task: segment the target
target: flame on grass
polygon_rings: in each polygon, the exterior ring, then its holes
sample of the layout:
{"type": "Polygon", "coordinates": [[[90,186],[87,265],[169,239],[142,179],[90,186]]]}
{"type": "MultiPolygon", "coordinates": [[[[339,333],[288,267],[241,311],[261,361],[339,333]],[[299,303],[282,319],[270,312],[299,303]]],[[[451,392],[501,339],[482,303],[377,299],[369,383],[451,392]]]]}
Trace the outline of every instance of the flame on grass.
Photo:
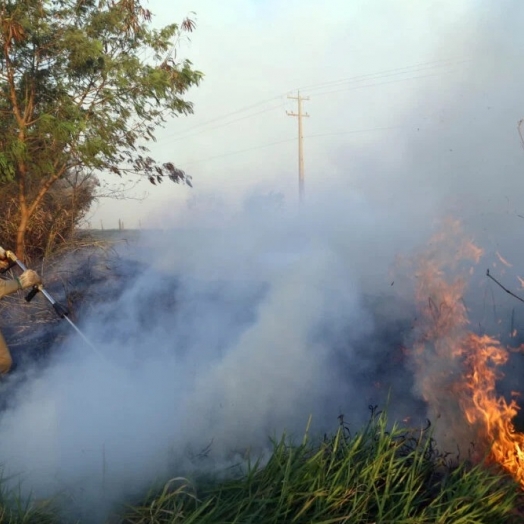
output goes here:
{"type": "Polygon", "coordinates": [[[509,351],[495,338],[485,335],[481,336],[474,333],[469,329],[468,311],[463,299],[468,278],[483,252],[471,242],[464,239],[460,224],[455,221],[447,221],[444,228],[431,239],[428,251],[417,260],[416,281],[416,298],[420,314],[417,326],[417,340],[412,349],[417,391],[428,403],[430,419],[439,419],[436,437],[448,445],[452,443],[464,447],[474,443],[474,458],[480,460],[487,456],[487,461],[498,463],[506,470],[524,487],[524,434],[516,432],[513,421],[519,409],[514,397],[509,401],[497,393],[496,384],[503,376],[500,368],[508,361],[509,351]]]}

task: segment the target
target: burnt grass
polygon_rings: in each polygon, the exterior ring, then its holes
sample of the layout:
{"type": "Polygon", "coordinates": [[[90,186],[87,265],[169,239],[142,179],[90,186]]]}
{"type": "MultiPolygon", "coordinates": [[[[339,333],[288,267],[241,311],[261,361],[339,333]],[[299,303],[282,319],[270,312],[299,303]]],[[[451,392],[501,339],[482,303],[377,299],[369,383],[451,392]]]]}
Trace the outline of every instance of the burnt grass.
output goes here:
{"type": "MultiPolygon", "coordinates": [[[[334,433],[303,443],[293,443],[284,436],[273,444],[273,452],[268,462],[239,465],[232,475],[187,476],[184,480],[152,487],[151,491],[124,508],[111,520],[124,523],[161,522],[268,522],[310,522],[401,523],[522,522],[524,518],[522,495],[510,479],[500,471],[476,467],[437,447],[428,422],[421,433],[386,420],[424,421],[425,403],[412,395],[413,377],[406,360],[404,348],[412,333],[415,312],[409,303],[400,303],[385,295],[364,297],[364,306],[374,319],[373,334],[363,339],[354,339],[350,325],[333,340],[332,358],[337,380],[347,376],[355,358],[363,363],[358,375],[351,375],[352,387],[346,393],[360,392],[358,410],[371,409],[369,423],[363,428],[350,428],[342,415],[334,433]],[[377,409],[376,405],[387,406],[388,417],[377,409]],[[353,349],[351,357],[347,356],[346,345],[349,340],[353,349]],[[380,469],[388,459],[392,469],[380,469]],[[414,497],[406,497],[407,487],[414,493],[414,497]],[[407,478],[414,483],[402,487],[407,478]]],[[[51,262],[45,281],[46,289],[70,311],[70,319],[79,323],[105,305],[122,297],[131,282],[150,270],[147,264],[127,256],[126,248],[138,238],[136,232],[105,231],[81,239],[78,250],[61,254],[51,262]]],[[[18,296],[6,297],[0,307],[0,327],[10,347],[15,364],[12,376],[21,378],[1,385],[0,412],[9,405],[10,389],[24,387],[25,370],[36,367],[43,370],[52,360],[56,349],[72,335],[70,326],[58,317],[44,298],[39,294],[29,306],[18,296]]],[[[155,309],[177,310],[177,279],[173,277],[144,300],[136,320],[146,328],[156,321],[155,309]]],[[[256,303],[265,292],[264,283],[257,282],[250,293],[238,297],[244,301],[235,312],[240,325],[249,325],[255,314],[249,302],[256,303]]],[[[2,511],[13,502],[0,499],[0,522],[63,522],[62,517],[53,512],[5,520],[2,511]]],[[[206,282],[201,291],[220,308],[224,282],[206,282]]],[[[510,379],[500,389],[506,395],[519,380],[520,362],[511,361],[506,367],[510,379]]],[[[107,321],[118,320],[119,310],[106,307],[107,321]]],[[[518,415],[515,428],[524,430],[524,415],[518,415]]],[[[322,328],[315,336],[323,337],[322,328]]]]}
{"type": "MultiPolygon", "coordinates": [[[[321,339],[329,337],[333,380],[341,383],[348,382],[348,389],[340,391],[340,395],[347,398],[354,397],[356,391],[363,405],[387,405],[390,418],[397,420],[424,420],[426,404],[412,392],[414,387],[413,372],[407,360],[405,348],[412,342],[417,313],[412,302],[389,293],[363,296],[362,307],[371,319],[373,329],[364,335],[354,335],[354,325],[333,328],[328,322],[318,326],[312,336],[321,339]],[[356,360],[359,364],[358,372],[354,371],[356,360]]],[[[140,237],[140,231],[94,230],[80,233],[74,244],[48,261],[43,272],[46,288],[57,301],[68,309],[70,318],[81,327],[83,319],[102,312],[107,323],[116,322],[125,312],[107,305],[119,301],[135,280],[151,271],[148,263],[129,256],[140,237]]],[[[13,373],[23,376],[26,369],[37,367],[43,370],[62,343],[75,335],[70,326],[58,317],[41,293],[28,305],[20,294],[4,298],[0,303],[0,327],[9,345],[14,361],[13,373]]],[[[226,281],[206,281],[194,286],[198,295],[195,304],[205,301],[212,305],[213,322],[237,323],[232,335],[219,342],[224,346],[256,317],[256,305],[266,292],[265,282],[249,282],[247,291],[238,292],[226,281]]],[[[179,305],[178,291],[179,281],[174,275],[163,275],[162,279],[155,282],[155,288],[141,298],[141,306],[135,310],[137,323],[146,331],[165,319],[158,312],[171,311],[176,316],[179,305]]],[[[524,354],[514,353],[503,371],[507,378],[500,384],[500,393],[509,399],[512,391],[519,391],[524,370],[524,354]]],[[[191,332],[177,326],[181,332],[177,340],[177,352],[191,351],[191,332]]],[[[524,412],[515,421],[517,429],[524,428],[524,412]]],[[[501,341],[515,346],[516,340],[506,337],[501,333],[501,341]]],[[[122,333],[112,333],[106,330],[105,337],[122,337],[122,333]]],[[[199,319],[204,325],[210,317],[203,316],[199,319]]],[[[196,316],[202,314],[196,310],[192,313],[196,316]]]]}

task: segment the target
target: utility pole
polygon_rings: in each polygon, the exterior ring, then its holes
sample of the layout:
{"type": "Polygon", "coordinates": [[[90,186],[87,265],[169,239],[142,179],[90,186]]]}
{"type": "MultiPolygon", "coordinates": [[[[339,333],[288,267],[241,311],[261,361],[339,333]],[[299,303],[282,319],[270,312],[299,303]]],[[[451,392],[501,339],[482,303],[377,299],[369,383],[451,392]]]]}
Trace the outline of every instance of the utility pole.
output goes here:
{"type": "Polygon", "coordinates": [[[299,199],[302,204],[304,197],[304,168],[303,145],[303,133],[302,118],[310,116],[306,113],[302,113],[302,101],[309,100],[309,97],[301,97],[299,90],[296,96],[288,96],[289,99],[293,99],[298,101],[298,112],[296,113],[287,111],[287,115],[290,116],[298,117],[298,154],[299,176],[299,199]]]}

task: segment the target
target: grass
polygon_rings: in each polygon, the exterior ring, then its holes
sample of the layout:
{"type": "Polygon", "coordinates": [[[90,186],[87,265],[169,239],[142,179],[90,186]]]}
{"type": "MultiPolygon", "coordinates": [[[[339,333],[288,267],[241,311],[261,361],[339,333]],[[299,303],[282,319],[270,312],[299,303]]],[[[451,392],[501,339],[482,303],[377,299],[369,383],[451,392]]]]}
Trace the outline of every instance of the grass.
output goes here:
{"type": "MultiPolygon", "coordinates": [[[[153,490],[138,504],[129,506],[110,521],[122,524],[285,524],[483,524],[515,523],[524,521],[523,514],[517,510],[522,501],[522,494],[515,483],[500,472],[480,465],[474,466],[466,462],[455,464],[436,450],[430,428],[410,430],[395,425],[390,429],[385,414],[373,411],[370,421],[361,431],[351,434],[343,423],[333,435],[315,443],[307,436],[295,445],[285,436],[273,443],[272,454],[264,465],[259,462],[249,463],[233,478],[200,478],[192,482],[184,478],[174,478],[157,490],[153,490]]],[[[64,522],[47,506],[38,506],[30,503],[22,504],[19,495],[1,488],[5,484],[0,481],[0,523],[43,523],[64,522]]]]}
{"type": "Polygon", "coordinates": [[[0,475],[0,524],[58,524],[59,520],[58,514],[51,501],[36,501],[22,497],[19,490],[7,488],[7,483],[5,478],[0,475]]]}
{"type": "Polygon", "coordinates": [[[273,452],[265,467],[258,463],[249,465],[241,477],[196,487],[185,479],[173,479],[155,494],[151,493],[145,502],[129,509],[122,522],[128,524],[162,523],[207,524],[289,523],[310,524],[374,524],[489,524],[523,522],[516,509],[520,495],[516,485],[501,473],[465,463],[454,465],[438,452],[428,430],[411,431],[395,426],[389,430],[385,413],[374,413],[369,423],[361,432],[351,435],[343,424],[334,435],[315,445],[306,438],[298,445],[290,444],[285,437],[274,443],[273,452]]]}

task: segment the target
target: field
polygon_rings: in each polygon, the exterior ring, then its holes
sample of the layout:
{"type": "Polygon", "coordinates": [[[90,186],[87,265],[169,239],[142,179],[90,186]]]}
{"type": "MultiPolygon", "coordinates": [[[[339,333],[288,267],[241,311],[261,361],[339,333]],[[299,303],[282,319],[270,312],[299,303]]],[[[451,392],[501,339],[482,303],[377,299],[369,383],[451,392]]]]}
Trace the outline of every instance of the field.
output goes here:
{"type": "MultiPolygon", "coordinates": [[[[24,498],[6,477],[0,484],[0,522],[19,523],[91,523],[130,524],[191,523],[214,524],[269,523],[443,524],[511,524],[524,521],[524,502],[520,488],[511,477],[490,459],[470,460],[471,449],[463,449],[451,454],[441,452],[434,431],[435,427],[429,422],[422,428],[399,424],[377,408],[372,407],[367,424],[357,427],[347,424],[343,417],[334,422],[331,434],[317,435],[308,430],[300,439],[284,434],[273,440],[269,452],[261,457],[247,452],[221,468],[206,468],[207,450],[203,450],[199,467],[192,470],[173,468],[170,481],[163,480],[103,511],[103,519],[97,506],[77,508],[63,500],[64,492],[51,499],[24,498]]],[[[114,284],[104,277],[97,287],[112,296],[119,290],[125,289],[126,277],[135,278],[133,266],[126,272],[118,273],[116,265],[111,265],[114,284]]],[[[138,231],[95,231],[95,242],[132,242],[138,237],[138,231]]],[[[99,268],[107,272],[105,263],[82,268],[87,293],[99,268]]],[[[155,306],[162,302],[158,288],[151,291],[155,306]]],[[[153,309],[145,296],[140,305],[147,311],[153,309]]],[[[161,288],[169,299],[168,287],[163,279],[161,288]]],[[[74,287],[77,294],[83,291],[78,280],[74,287]]],[[[391,363],[388,359],[385,374],[391,371],[391,363]]],[[[97,296],[92,294],[88,303],[94,303],[97,296]]],[[[150,328],[153,322],[146,316],[150,328]]]]}
{"type": "MultiPolygon", "coordinates": [[[[244,463],[213,478],[201,476],[191,480],[177,476],[162,486],[155,487],[141,500],[114,510],[107,521],[122,524],[200,523],[205,524],[278,523],[425,524],[496,524],[522,522],[523,514],[518,510],[523,498],[513,481],[500,471],[485,465],[472,465],[466,460],[459,461],[439,453],[431,436],[431,427],[414,430],[388,424],[386,415],[373,408],[368,425],[354,433],[341,421],[339,429],[315,444],[307,434],[300,443],[292,443],[284,436],[273,444],[273,451],[265,465],[246,459],[244,463]]],[[[78,521],[78,516],[70,517],[59,513],[54,507],[55,501],[22,502],[17,495],[3,490],[0,501],[0,522],[12,523],[69,522],[78,521]]]]}

